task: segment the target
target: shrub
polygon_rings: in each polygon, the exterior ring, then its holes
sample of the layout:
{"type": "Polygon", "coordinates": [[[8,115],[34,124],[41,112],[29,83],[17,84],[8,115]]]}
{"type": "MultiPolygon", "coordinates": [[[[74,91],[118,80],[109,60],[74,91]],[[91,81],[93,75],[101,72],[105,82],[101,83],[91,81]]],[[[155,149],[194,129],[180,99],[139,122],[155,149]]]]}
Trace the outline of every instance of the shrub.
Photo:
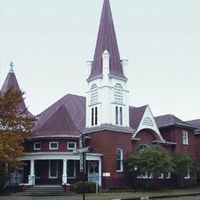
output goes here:
{"type": "MultiPolygon", "coordinates": [[[[89,182],[85,182],[84,185],[84,189],[85,193],[95,193],[96,191],[96,183],[89,182]]],[[[83,183],[81,180],[80,182],[76,182],[73,186],[72,184],[71,190],[74,192],[79,193],[83,193],[83,183]]]]}

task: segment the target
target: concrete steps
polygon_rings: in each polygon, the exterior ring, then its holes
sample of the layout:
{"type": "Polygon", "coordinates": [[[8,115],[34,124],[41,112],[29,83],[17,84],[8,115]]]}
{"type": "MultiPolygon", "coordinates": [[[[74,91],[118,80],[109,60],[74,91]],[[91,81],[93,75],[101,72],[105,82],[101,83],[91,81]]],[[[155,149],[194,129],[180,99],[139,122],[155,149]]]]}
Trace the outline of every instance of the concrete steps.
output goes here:
{"type": "Polygon", "coordinates": [[[27,191],[20,192],[14,195],[21,196],[63,196],[67,195],[63,190],[62,186],[57,185],[55,186],[34,186],[26,190],[27,191]]]}

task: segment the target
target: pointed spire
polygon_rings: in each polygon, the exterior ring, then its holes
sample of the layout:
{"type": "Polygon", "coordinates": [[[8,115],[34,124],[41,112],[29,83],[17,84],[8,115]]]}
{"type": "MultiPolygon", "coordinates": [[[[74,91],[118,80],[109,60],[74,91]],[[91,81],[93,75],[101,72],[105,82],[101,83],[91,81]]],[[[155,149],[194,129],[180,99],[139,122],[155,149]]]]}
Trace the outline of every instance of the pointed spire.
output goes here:
{"type": "MultiPolygon", "coordinates": [[[[21,91],[17,80],[14,72],[13,67],[14,66],[13,62],[10,62],[10,69],[4,82],[0,92],[2,93],[6,93],[9,89],[12,89],[18,92],[20,92],[21,91]]],[[[19,104],[18,108],[20,112],[25,112],[25,114],[29,114],[31,113],[27,110],[24,100],[19,104]]]]}
{"type": "Polygon", "coordinates": [[[105,50],[109,52],[110,56],[110,58],[109,75],[112,76],[125,79],[127,78],[124,76],[123,69],[121,64],[117,41],[114,27],[110,4],[109,0],[104,0],[103,8],[102,10],[100,23],[98,35],[94,57],[93,65],[92,66],[91,73],[88,79],[89,80],[97,76],[101,76],[103,74],[102,63],[102,55],[105,50]]]}
{"type": "Polygon", "coordinates": [[[10,62],[9,67],[10,65],[10,69],[8,74],[7,75],[6,80],[5,80],[1,89],[1,92],[4,93],[8,91],[8,90],[12,88],[13,89],[17,91],[20,91],[20,88],[13,69],[14,65],[13,62],[10,62]]]}

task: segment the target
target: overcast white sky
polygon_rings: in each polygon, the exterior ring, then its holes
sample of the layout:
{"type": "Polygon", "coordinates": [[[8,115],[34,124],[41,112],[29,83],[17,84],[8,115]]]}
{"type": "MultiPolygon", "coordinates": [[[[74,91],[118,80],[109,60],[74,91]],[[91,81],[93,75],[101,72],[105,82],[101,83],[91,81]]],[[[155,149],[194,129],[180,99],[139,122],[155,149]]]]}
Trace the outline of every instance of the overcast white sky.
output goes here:
{"type": "MultiPolygon", "coordinates": [[[[0,0],[0,84],[2,84],[9,70],[9,62],[13,61],[15,65],[14,69],[20,86],[26,93],[26,103],[33,114],[38,114],[67,93],[85,95],[86,88],[85,61],[89,58],[93,58],[103,0],[0,0]]],[[[125,57],[129,59],[129,75],[130,105],[138,106],[149,104],[155,116],[158,115],[171,113],[185,120],[191,119],[200,118],[200,13],[200,0],[110,0],[121,57],[125,57]]]]}

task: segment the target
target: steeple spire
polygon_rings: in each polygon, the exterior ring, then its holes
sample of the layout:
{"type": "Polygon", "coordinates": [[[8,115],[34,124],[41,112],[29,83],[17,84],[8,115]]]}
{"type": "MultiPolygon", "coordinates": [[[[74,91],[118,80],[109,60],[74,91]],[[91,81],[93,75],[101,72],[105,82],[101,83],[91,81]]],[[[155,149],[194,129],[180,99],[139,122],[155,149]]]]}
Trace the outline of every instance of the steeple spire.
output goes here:
{"type": "MultiPolygon", "coordinates": [[[[20,92],[21,91],[16,77],[14,72],[13,67],[14,66],[13,62],[11,62],[9,63],[10,67],[9,73],[8,73],[6,78],[0,91],[1,93],[5,93],[10,89],[12,89],[18,92],[20,92]]],[[[25,112],[25,114],[29,114],[31,113],[27,110],[24,100],[19,104],[18,108],[19,112],[25,112]]]]}
{"type": "Polygon", "coordinates": [[[126,79],[124,75],[119,53],[117,41],[114,27],[110,4],[109,0],[104,0],[99,29],[95,52],[92,67],[91,72],[88,79],[89,80],[102,75],[103,74],[102,63],[102,55],[105,50],[110,54],[109,76],[126,79]]]}

